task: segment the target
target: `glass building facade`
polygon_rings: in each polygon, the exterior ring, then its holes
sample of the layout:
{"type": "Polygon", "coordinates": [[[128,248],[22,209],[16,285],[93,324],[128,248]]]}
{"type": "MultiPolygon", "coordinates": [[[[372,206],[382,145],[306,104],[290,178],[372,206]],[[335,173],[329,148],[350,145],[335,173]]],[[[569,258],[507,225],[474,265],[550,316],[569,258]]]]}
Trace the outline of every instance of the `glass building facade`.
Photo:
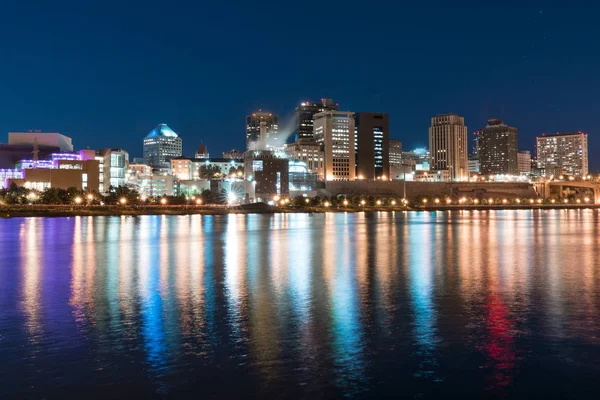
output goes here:
{"type": "Polygon", "coordinates": [[[143,149],[144,162],[149,165],[154,169],[170,169],[170,160],[174,158],[182,156],[182,139],[169,127],[164,123],[159,125],[154,129],[144,138],[143,149]]]}

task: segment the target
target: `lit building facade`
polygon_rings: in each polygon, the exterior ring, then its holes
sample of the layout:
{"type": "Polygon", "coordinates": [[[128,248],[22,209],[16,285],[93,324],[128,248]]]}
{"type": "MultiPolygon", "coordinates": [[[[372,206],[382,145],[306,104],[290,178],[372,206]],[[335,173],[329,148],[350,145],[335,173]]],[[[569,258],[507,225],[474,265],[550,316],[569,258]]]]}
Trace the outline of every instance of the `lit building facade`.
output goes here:
{"type": "Polygon", "coordinates": [[[396,140],[390,139],[389,142],[389,161],[390,167],[398,167],[402,166],[402,144],[400,140],[396,140]]]}
{"type": "Polygon", "coordinates": [[[506,125],[499,119],[489,119],[486,127],[477,132],[478,139],[476,146],[477,152],[480,162],[480,173],[486,175],[518,175],[518,165],[517,154],[518,150],[517,129],[506,125]]]}
{"type": "Polygon", "coordinates": [[[272,149],[283,145],[283,143],[279,143],[279,135],[278,116],[270,113],[260,111],[251,114],[246,117],[246,140],[247,150],[263,150],[272,149]]]}
{"type": "Polygon", "coordinates": [[[314,116],[318,113],[326,111],[338,111],[338,105],[334,103],[332,99],[321,99],[321,103],[302,102],[296,109],[296,117],[298,125],[296,129],[296,139],[313,139],[314,116]]]}
{"type": "Polygon", "coordinates": [[[155,174],[157,175],[141,176],[139,182],[139,193],[144,196],[152,197],[156,197],[177,195],[176,177],[169,175],[163,175],[155,174]]]}
{"type": "Polygon", "coordinates": [[[586,176],[588,173],[588,139],[587,134],[580,132],[572,133],[558,133],[554,135],[544,135],[537,138],[536,142],[537,160],[538,168],[543,169],[546,175],[553,175],[555,169],[561,169],[564,174],[576,176],[586,176]]]}
{"type": "Polygon", "coordinates": [[[117,148],[107,148],[99,151],[99,155],[103,157],[103,189],[104,193],[108,193],[111,186],[115,188],[126,185],[127,175],[127,171],[129,163],[129,154],[125,150],[117,148]]]}
{"type": "Polygon", "coordinates": [[[243,170],[244,164],[243,160],[239,159],[209,158],[205,159],[201,158],[194,158],[178,157],[171,160],[171,167],[172,175],[176,177],[180,180],[194,180],[201,179],[202,172],[202,168],[209,168],[216,173],[223,177],[228,176],[234,173],[238,174],[243,170]]]}
{"type": "Polygon", "coordinates": [[[319,113],[315,114],[314,127],[314,140],[323,147],[324,161],[324,175],[326,180],[355,180],[356,174],[356,164],[354,140],[355,134],[354,114],[351,112],[329,111],[319,113]]]}
{"type": "Polygon", "coordinates": [[[355,138],[354,143],[356,162],[356,176],[360,179],[365,179],[369,180],[378,179],[387,179],[389,175],[389,117],[387,113],[380,113],[360,112],[354,114],[355,124],[355,138]]]}
{"type": "Polygon", "coordinates": [[[454,114],[443,114],[435,116],[431,120],[431,127],[429,128],[430,168],[436,171],[442,171],[447,170],[452,181],[463,181],[468,179],[468,151],[467,128],[464,124],[464,117],[454,114]]]}
{"type": "Polygon", "coordinates": [[[67,159],[57,159],[55,166],[49,167],[45,165],[33,165],[31,166],[23,164],[26,167],[21,170],[22,174],[20,178],[7,178],[4,183],[7,187],[14,183],[19,186],[37,190],[45,190],[49,188],[57,188],[66,189],[73,188],[84,191],[99,191],[99,162],[95,160],[67,159]]]}
{"type": "Polygon", "coordinates": [[[144,138],[143,145],[143,149],[144,163],[149,165],[154,169],[169,169],[171,158],[180,157],[182,154],[182,139],[170,128],[166,124],[162,123],[155,128],[144,138]]]}
{"type": "Polygon", "coordinates": [[[298,139],[295,143],[285,145],[285,151],[291,159],[299,160],[305,163],[309,173],[316,174],[319,179],[324,179],[324,171],[323,152],[320,145],[315,142],[314,140],[305,138],[306,139],[298,139]]]}
{"type": "Polygon", "coordinates": [[[522,175],[530,175],[531,171],[531,168],[532,160],[530,151],[526,150],[528,151],[519,151],[517,154],[517,169],[519,174],[522,175]]]}

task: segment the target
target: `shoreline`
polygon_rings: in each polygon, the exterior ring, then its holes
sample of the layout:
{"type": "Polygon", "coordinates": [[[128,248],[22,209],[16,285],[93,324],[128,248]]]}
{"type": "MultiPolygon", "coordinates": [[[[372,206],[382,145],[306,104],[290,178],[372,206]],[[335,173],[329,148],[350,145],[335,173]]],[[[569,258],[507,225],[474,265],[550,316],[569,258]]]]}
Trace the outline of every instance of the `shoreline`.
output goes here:
{"type": "Polygon", "coordinates": [[[599,209],[600,205],[590,204],[536,204],[534,205],[449,205],[409,207],[393,206],[350,206],[328,207],[323,206],[299,207],[284,207],[268,206],[264,207],[242,206],[229,207],[191,206],[139,206],[135,207],[109,206],[63,206],[31,205],[0,207],[0,219],[24,217],[63,217],[86,216],[133,216],[156,215],[217,215],[240,214],[266,214],[289,213],[325,213],[329,212],[340,213],[383,212],[415,212],[424,211],[428,212],[445,211],[535,210],[544,210],[599,209]]]}

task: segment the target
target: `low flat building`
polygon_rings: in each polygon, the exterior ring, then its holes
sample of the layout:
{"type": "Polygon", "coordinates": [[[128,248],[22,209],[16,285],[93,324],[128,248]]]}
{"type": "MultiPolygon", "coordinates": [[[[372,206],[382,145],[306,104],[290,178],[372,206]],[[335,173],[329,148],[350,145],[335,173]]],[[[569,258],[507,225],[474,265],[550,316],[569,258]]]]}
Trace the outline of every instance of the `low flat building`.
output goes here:
{"type": "Polygon", "coordinates": [[[59,188],[64,189],[75,188],[79,190],[99,191],[99,162],[96,160],[58,160],[57,168],[26,168],[22,169],[22,177],[19,179],[6,179],[6,185],[9,186],[14,183],[18,186],[23,186],[30,189],[43,190],[50,188],[59,188]]]}
{"type": "Polygon", "coordinates": [[[177,194],[176,178],[171,175],[151,175],[149,176],[141,176],[138,190],[141,195],[150,197],[171,196],[177,194]]]}
{"type": "Polygon", "coordinates": [[[285,151],[291,159],[299,160],[305,163],[308,170],[308,172],[316,174],[320,180],[324,179],[324,173],[323,152],[320,145],[311,139],[305,138],[296,140],[293,144],[287,144],[285,147],[285,151]]]}
{"type": "Polygon", "coordinates": [[[435,171],[415,171],[413,175],[413,181],[420,182],[447,182],[451,180],[451,176],[449,170],[437,170],[435,171]]]}
{"type": "Polygon", "coordinates": [[[55,147],[59,148],[61,152],[73,152],[73,146],[71,138],[59,133],[50,133],[38,131],[32,131],[28,132],[8,132],[8,145],[29,145],[33,146],[35,144],[39,146],[55,147]]]}

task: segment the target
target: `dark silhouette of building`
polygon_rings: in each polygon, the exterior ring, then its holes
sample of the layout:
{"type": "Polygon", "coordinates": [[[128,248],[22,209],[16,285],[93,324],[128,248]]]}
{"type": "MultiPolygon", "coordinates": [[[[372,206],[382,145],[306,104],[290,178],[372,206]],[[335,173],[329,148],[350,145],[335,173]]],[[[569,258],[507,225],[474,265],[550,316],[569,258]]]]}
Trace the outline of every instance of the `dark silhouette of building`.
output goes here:
{"type": "Polygon", "coordinates": [[[244,174],[246,178],[254,187],[252,191],[247,191],[250,201],[260,201],[267,202],[271,200],[276,196],[289,196],[289,160],[283,157],[279,157],[277,153],[269,151],[246,151],[244,161],[244,174]]]}
{"type": "Polygon", "coordinates": [[[389,118],[387,113],[379,113],[359,112],[354,115],[355,123],[355,138],[356,168],[356,175],[358,179],[385,179],[389,178],[389,118]]]}
{"type": "Polygon", "coordinates": [[[332,99],[325,99],[321,99],[321,103],[302,102],[296,109],[297,124],[296,133],[296,139],[313,139],[314,115],[320,112],[327,111],[338,111],[338,105],[334,103],[332,99]]]}

